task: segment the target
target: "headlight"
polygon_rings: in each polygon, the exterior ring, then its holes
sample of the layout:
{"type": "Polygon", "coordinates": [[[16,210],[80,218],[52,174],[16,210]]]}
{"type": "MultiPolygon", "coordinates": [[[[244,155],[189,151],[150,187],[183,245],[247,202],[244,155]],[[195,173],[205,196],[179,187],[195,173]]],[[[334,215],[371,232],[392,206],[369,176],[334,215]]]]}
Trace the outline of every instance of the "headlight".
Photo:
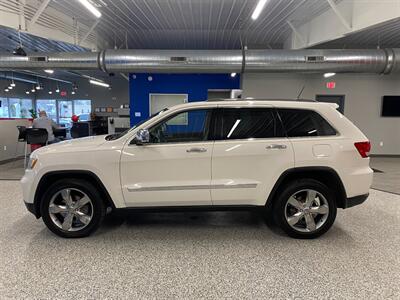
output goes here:
{"type": "Polygon", "coordinates": [[[34,168],[36,164],[38,159],[36,158],[34,158],[30,157],[28,164],[27,169],[32,169],[34,168]]]}

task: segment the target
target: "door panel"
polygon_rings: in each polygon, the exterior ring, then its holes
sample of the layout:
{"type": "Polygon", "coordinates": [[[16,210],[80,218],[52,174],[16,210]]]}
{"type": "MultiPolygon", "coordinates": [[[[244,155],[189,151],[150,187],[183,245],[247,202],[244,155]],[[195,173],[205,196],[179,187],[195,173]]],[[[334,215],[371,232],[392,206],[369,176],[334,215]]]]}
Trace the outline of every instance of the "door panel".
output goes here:
{"type": "Polygon", "coordinates": [[[211,205],[210,185],[211,179],[211,159],[214,142],[209,140],[213,132],[209,132],[212,109],[191,109],[178,112],[165,118],[149,129],[150,143],[143,145],[126,145],[121,156],[121,182],[124,195],[127,206],[170,206],[193,205],[211,205]]]}
{"type": "Polygon", "coordinates": [[[285,138],[280,138],[276,139],[272,139],[232,141],[216,141],[214,147],[212,162],[212,173],[211,190],[212,200],[214,205],[264,205],[270,192],[280,175],[286,170],[294,167],[293,152],[291,143],[285,138]],[[281,148],[274,148],[279,144],[281,148]]]}
{"type": "Polygon", "coordinates": [[[216,134],[218,140],[214,145],[212,164],[211,197],[214,205],[264,205],[269,193],[279,177],[284,171],[294,166],[294,156],[292,146],[289,140],[285,137],[275,112],[271,107],[265,107],[242,108],[233,108],[225,107],[220,111],[216,128],[220,128],[220,132],[216,134]]]}
{"type": "Polygon", "coordinates": [[[211,176],[211,158],[213,142],[205,142],[203,143],[169,144],[140,146],[132,145],[125,147],[121,158],[121,174],[122,188],[127,206],[162,206],[166,205],[170,206],[191,205],[211,205],[211,200],[209,187],[211,176]],[[198,148],[206,150],[202,152],[186,152],[193,148],[198,148]]]}

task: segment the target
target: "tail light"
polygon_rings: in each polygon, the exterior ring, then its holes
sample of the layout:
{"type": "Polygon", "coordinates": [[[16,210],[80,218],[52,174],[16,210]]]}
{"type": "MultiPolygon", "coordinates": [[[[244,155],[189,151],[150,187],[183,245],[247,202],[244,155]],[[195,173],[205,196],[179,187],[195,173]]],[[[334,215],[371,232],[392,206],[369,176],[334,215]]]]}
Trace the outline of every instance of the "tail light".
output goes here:
{"type": "Polygon", "coordinates": [[[367,158],[371,149],[371,145],[369,141],[364,141],[366,142],[357,142],[354,144],[355,146],[362,158],[367,158]]]}

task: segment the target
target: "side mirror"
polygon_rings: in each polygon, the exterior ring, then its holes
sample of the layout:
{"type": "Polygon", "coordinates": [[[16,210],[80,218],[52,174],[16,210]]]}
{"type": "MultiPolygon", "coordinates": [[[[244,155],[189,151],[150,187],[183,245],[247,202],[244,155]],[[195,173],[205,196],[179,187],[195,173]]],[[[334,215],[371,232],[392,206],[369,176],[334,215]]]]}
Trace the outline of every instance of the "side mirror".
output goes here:
{"type": "Polygon", "coordinates": [[[148,130],[146,129],[140,129],[136,134],[134,138],[131,143],[131,144],[142,145],[150,142],[150,135],[148,130]]]}

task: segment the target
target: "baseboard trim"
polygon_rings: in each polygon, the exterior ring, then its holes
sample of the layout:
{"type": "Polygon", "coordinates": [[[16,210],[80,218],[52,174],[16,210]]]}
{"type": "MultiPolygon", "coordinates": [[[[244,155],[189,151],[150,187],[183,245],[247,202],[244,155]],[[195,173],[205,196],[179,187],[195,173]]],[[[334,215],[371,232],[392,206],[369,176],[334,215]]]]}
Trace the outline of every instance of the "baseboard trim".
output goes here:
{"type": "Polygon", "coordinates": [[[400,158],[400,154],[371,154],[368,156],[373,157],[381,157],[396,158],[400,158]]]}
{"type": "Polygon", "coordinates": [[[20,156],[20,157],[13,158],[0,161],[0,165],[6,164],[12,162],[24,159],[24,156],[20,156]]]}

